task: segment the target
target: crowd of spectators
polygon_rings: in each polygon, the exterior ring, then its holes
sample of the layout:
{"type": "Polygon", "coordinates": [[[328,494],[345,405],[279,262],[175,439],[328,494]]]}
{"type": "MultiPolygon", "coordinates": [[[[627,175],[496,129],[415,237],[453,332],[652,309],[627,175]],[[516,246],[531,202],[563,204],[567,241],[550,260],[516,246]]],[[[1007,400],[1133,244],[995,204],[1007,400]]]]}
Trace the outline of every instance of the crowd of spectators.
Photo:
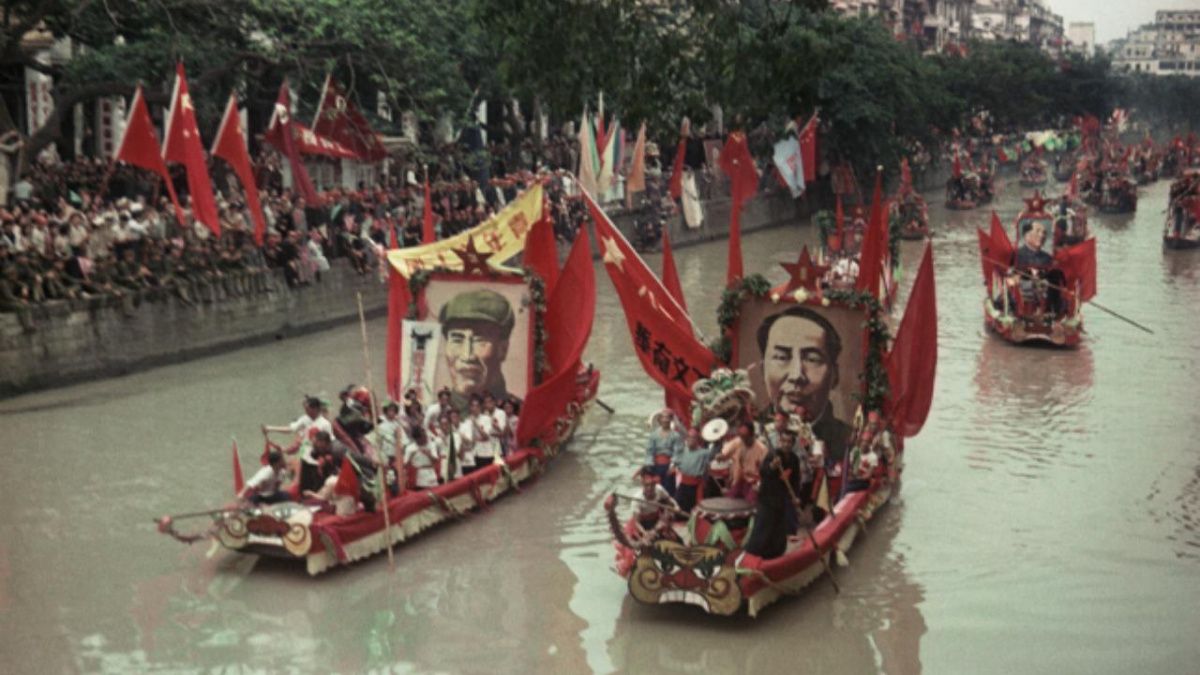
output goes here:
{"type": "MultiPolygon", "coordinates": [[[[412,169],[391,172],[378,183],[355,190],[333,189],[321,194],[321,205],[306,204],[303,198],[284,188],[279,154],[267,150],[257,158],[256,173],[267,229],[261,247],[255,243],[253,222],[238,184],[219,162],[212,165],[221,235],[191,217],[183,173],[172,176],[183,206],[182,223],[155,174],[93,158],[33,166],[9,191],[8,207],[0,209],[0,311],[16,313],[26,330],[36,330],[40,307],[57,303],[84,306],[112,305],[129,314],[141,305],[173,298],[189,306],[279,290],[281,284],[293,289],[317,282],[335,259],[342,258],[362,276],[379,267],[385,247],[415,245],[421,243],[424,185],[412,169]]],[[[544,172],[539,176],[526,169],[500,175],[481,185],[464,174],[468,158],[450,149],[431,170],[431,204],[438,238],[452,236],[488,218],[537,180],[546,178],[547,193],[558,239],[567,246],[585,215],[579,201],[567,198],[563,180],[536,157],[520,156],[544,172]]],[[[509,148],[492,145],[493,170],[505,170],[509,148]]],[[[547,143],[544,151],[560,153],[564,161],[571,161],[569,143],[547,143]]]]}

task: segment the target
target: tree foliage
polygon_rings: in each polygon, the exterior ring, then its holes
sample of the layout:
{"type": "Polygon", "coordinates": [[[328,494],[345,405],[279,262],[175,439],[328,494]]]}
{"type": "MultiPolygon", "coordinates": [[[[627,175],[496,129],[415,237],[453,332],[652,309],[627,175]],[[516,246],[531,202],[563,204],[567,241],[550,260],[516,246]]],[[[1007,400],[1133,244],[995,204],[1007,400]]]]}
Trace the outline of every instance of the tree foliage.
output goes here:
{"type": "MultiPolygon", "coordinates": [[[[145,82],[150,103],[165,104],[176,59],[187,64],[203,133],[214,129],[227,91],[235,88],[252,109],[252,121],[264,123],[280,80],[289,76],[300,100],[312,106],[324,74],[331,70],[370,115],[377,93],[383,93],[393,109],[412,111],[425,122],[446,117],[461,124],[481,99],[497,102],[512,115],[511,99],[558,122],[574,118],[603,91],[606,107],[631,127],[647,120],[652,137],[670,143],[683,115],[704,123],[715,103],[745,127],[781,131],[786,121],[820,108],[826,150],[863,168],[879,163],[893,166],[905,143],[964,126],[970,115],[986,110],[998,127],[1027,128],[1052,124],[1067,116],[1091,114],[1104,118],[1116,104],[1137,108],[1161,125],[1195,125],[1200,114],[1200,82],[1183,78],[1122,78],[1113,75],[1108,60],[1073,56],[1056,61],[1032,46],[1006,42],[972,44],[966,56],[922,56],[913,44],[897,40],[878,18],[845,18],[828,11],[825,0],[464,0],[446,3],[411,0],[8,0],[4,5],[6,29],[0,30],[0,63],[33,67],[54,76],[55,114],[30,140],[31,155],[57,138],[70,107],[101,95],[129,95],[138,81],[145,82]],[[61,64],[36,62],[21,46],[21,37],[38,25],[72,41],[74,58],[61,64]]],[[[510,124],[511,133],[523,134],[522,124],[510,124]]]]}

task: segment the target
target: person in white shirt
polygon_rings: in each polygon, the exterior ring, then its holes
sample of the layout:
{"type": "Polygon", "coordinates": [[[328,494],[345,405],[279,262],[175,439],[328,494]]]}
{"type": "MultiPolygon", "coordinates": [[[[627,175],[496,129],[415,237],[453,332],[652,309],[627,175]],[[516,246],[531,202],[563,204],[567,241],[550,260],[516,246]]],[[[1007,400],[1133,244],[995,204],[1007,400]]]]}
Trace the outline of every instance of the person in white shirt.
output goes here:
{"type": "Polygon", "coordinates": [[[494,433],[499,447],[500,456],[507,456],[512,450],[510,443],[511,430],[507,413],[502,409],[497,407],[496,400],[492,394],[486,393],[484,397],[484,412],[492,417],[494,433]]]}
{"type": "Polygon", "coordinates": [[[477,395],[471,397],[469,407],[469,415],[475,428],[474,456],[476,469],[488,466],[501,457],[499,437],[497,433],[495,421],[491,414],[483,410],[481,397],[477,395]]]}
{"type": "Polygon", "coordinates": [[[451,401],[451,393],[448,387],[444,387],[437,393],[437,401],[429,406],[425,414],[425,425],[427,429],[432,429],[439,418],[450,410],[452,406],[451,401]]]}
{"type": "Polygon", "coordinates": [[[320,398],[312,396],[306,396],[303,402],[304,414],[288,425],[278,426],[262,425],[262,431],[265,438],[271,433],[289,433],[293,435],[293,443],[286,448],[287,454],[292,454],[304,446],[306,456],[311,446],[311,430],[322,431],[332,435],[333,431],[330,421],[322,415],[323,403],[320,398]]]}
{"type": "Polygon", "coordinates": [[[412,431],[412,440],[404,449],[404,463],[406,470],[406,486],[415,489],[430,489],[436,487],[443,482],[442,475],[442,458],[438,453],[438,448],[435,443],[431,443],[425,430],[421,427],[415,427],[412,431]]]}
{"type": "Polygon", "coordinates": [[[464,453],[465,444],[460,429],[460,417],[456,411],[451,410],[441,416],[438,422],[438,439],[441,446],[442,455],[446,463],[446,477],[448,481],[461,477],[464,473],[464,465],[468,463],[473,464],[473,458],[466,459],[464,453]]]}
{"type": "Polygon", "coordinates": [[[514,399],[510,398],[505,400],[502,406],[502,410],[507,416],[506,426],[507,432],[505,436],[505,443],[506,454],[514,452],[519,449],[517,445],[516,435],[519,423],[519,405],[514,399]]]}
{"type": "Polygon", "coordinates": [[[291,495],[283,489],[283,482],[286,472],[285,463],[282,453],[278,451],[271,451],[268,455],[268,463],[260,468],[245,484],[239,498],[255,504],[270,504],[291,500],[291,495]]]}
{"type": "Polygon", "coordinates": [[[473,418],[469,417],[463,418],[458,411],[452,408],[450,414],[452,424],[457,428],[462,447],[460,454],[463,475],[468,474],[477,468],[475,460],[475,446],[477,438],[477,433],[473,418]]]}
{"type": "Polygon", "coordinates": [[[376,446],[381,456],[389,459],[396,456],[397,450],[401,450],[410,442],[405,436],[403,428],[398,419],[399,405],[393,401],[389,401],[382,407],[383,418],[376,427],[376,446]]]}

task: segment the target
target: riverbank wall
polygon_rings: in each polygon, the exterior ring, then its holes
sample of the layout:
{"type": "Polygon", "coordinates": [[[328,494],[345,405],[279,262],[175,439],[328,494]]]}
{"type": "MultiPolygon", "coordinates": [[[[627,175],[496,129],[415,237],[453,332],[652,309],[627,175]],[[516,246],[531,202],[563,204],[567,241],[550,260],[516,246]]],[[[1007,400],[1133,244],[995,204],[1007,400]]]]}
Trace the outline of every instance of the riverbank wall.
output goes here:
{"type": "MultiPolygon", "coordinates": [[[[275,291],[188,306],[173,298],[145,304],[126,316],[117,306],[72,306],[64,302],[48,304],[34,309],[35,330],[25,331],[14,313],[0,313],[0,398],[31,391],[105,377],[110,377],[309,333],[357,320],[356,293],[362,293],[367,316],[380,316],[386,311],[386,287],[376,274],[358,275],[342,260],[333,261],[333,268],[309,286],[289,290],[280,274],[274,278],[275,291]]],[[[777,190],[746,203],[742,217],[743,232],[806,222],[814,212],[832,207],[833,197],[826,181],[820,181],[803,199],[795,200],[777,190]]],[[[728,237],[731,202],[726,196],[704,201],[704,220],[700,228],[688,228],[677,213],[667,221],[673,247],[682,248],[728,237]]],[[[635,219],[642,214],[617,212],[612,221],[632,240],[635,219]]],[[[935,186],[945,181],[944,170],[917,177],[918,186],[935,186]]]]}

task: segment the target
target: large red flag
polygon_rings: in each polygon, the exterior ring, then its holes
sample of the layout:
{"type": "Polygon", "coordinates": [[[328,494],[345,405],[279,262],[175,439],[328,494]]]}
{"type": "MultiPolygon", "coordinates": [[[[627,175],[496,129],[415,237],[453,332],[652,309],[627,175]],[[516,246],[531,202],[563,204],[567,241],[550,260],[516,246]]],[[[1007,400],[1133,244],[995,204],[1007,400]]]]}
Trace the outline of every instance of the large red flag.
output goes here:
{"type": "Polygon", "coordinates": [[[264,138],[282,152],[289,163],[295,188],[309,205],[318,205],[321,201],[314,188],[300,154],[296,139],[295,126],[290,110],[290,95],[287,81],[284,80],[280,88],[278,98],[264,138]]]}
{"type": "Polygon", "coordinates": [[[730,178],[732,199],[735,205],[739,205],[750,199],[756,194],[759,176],[756,166],[748,148],[746,135],[740,131],[733,131],[729,135],[720,155],[719,164],[724,173],[730,178]]]}
{"type": "Polygon", "coordinates": [[[1056,264],[1063,272],[1068,289],[1073,293],[1078,286],[1079,302],[1087,302],[1095,296],[1097,289],[1096,279],[1097,275],[1095,239],[1090,238],[1078,244],[1056,250],[1054,256],[1056,264]]]}
{"type": "Polygon", "coordinates": [[[114,160],[126,162],[157,174],[164,180],[169,195],[173,203],[177,218],[181,224],[185,222],[182,209],[178,201],[171,178],[161,154],[157,136],[145,101],[142,86],[138,85],[131,104],[129,116],[126,122],[124,134],[114,160]]]}
{"type": "Polygon", "coordinates": [[[180,163],[185,167],[193,217],[198,221],[208,226],[215,236],[219,237],[221,229],[205,155],[197,125],[194,107],[189,93],[183,63],[177,64],[176,80],[166,124],[162,152],[164,161],[180,163]]]}
{"type": "Polygon", "coordinates": [[[424,179],[423,209],[422,218],[422,244],[431,244],[437,242],[432,204],[432,196],[427,173],[424,179]]]}
{"type": "Polygon", "coordinates": [[[553,222],[548,205],[543,205],[543,217],[535,222],[530,230],[523,253],[523,264],[542,279],[545,287],[544,291],[547,298],[551,295],[556,284],[559,273],[557,254],[557,246],[553,226],[553,222]]]}
{"type": "MultiPolygon", "coordinates": [[[[662,281],[665,289],[680,307],[683,311],[687,311],[686,301],[674,259],[668,232],[665,228],[662,234],[662,281]]],[[[671,390],[664,390],[665,405],[677,414],[680,419],[690,419],[691,396],[683,397],[671,390]]]]}
{"type": "Polygon", "coordinates": [[[237,444],[235,439],[232,446],[232,463],[233,473],[234,495],[240,496],[244,488],[245,482],[238,452],[237,444]]]}
{"type": "Polygon", "coordinates": [[[804,173],[804,179],[807,184],[817,179],[817,141],[818,113],[814,113],[798,134],[804,173]]]}
{"type": "Polygon", "coordinates": [[[241,183],[246,196],[246,204],[254,224],[254,242],[261,247],[265,238],[266,225],[257,188],[254,179],[252,165],[248,153],[246,141],[239,117],[236,93],[232,93],[221,121],[211,152],[212,156],[221,158],[229,164],[241,183]]]}
{"type": "Polygon", "coordinates": [[[877,171],[872,200],[870,219],[861,249],[860,260],[860,271],[856,283],[856,290],[868,292],[876,299],[880,299],[880,283],[883,272],[884,261],[887,254],[886,215],[882,199],[882,171],[877,171]]]}
{"type": "Polygon", "coordinates": [[[744,273],[740,236],[740,214],[744,203],[756,194],[759,175],[749,152],[745,133],[738,131],[730,133],[720,156],[719,162],[722,169],[730,178],[732,199],[726,283],[727,287],[743,277],[744,273]]]}
{"type": "Polygon", "coordinates": [[[937,360],[937,321],[936,296],[931,247],[927,242],[910,297],[891,349],[885,360],[889,383],[889,412],[893,428],[901,435],[907,437],[915,436],[921,430],[930,410],[933,394],[937,360]]]}
{"type": "Polygon", "coordinates": [[[596,286],[588,228],[582,226],[547,304],[547,328],[550,336],[546,346],[547,359],[552,368],[552,375],[529,392],[524,403],[516,432],[518,445],[523,446],[552,429],[556,420],[564,414],[569,403],[576,399],[576,379],[581,358],[591,333],[595,313],[596,286]]]}
{"type": "Polygon", "coordinates": [[[1008,237],[997,213],[993,210],[991,220],[990,229],[988,233],[978,230],[982,269],[984,280],[990,287],[994,275],[998,273],[1002,274],[1012,265],[1015,252],[1014,246],[1008,237]]]}
{"type": "Polygon", "coordinates": [[[325,81],[313,124],[312,131],[321,137],[327,138],[346,147],[362,160],[370,162],[377,162],[387,158],[387,152],[379,136],[371,127],[368,121],[329,74],[325,81]]]}
{"type": "Polygon", "coordinates": [[[681,397],[691,397],[691,385],[698,379],[708,376],[717,360],[710,350],[696,339],[688,316],[589,195],[583,194],[596,230],[606,269],[621,302],[636,353],[646,373],[661,386],[681,397]]]}

